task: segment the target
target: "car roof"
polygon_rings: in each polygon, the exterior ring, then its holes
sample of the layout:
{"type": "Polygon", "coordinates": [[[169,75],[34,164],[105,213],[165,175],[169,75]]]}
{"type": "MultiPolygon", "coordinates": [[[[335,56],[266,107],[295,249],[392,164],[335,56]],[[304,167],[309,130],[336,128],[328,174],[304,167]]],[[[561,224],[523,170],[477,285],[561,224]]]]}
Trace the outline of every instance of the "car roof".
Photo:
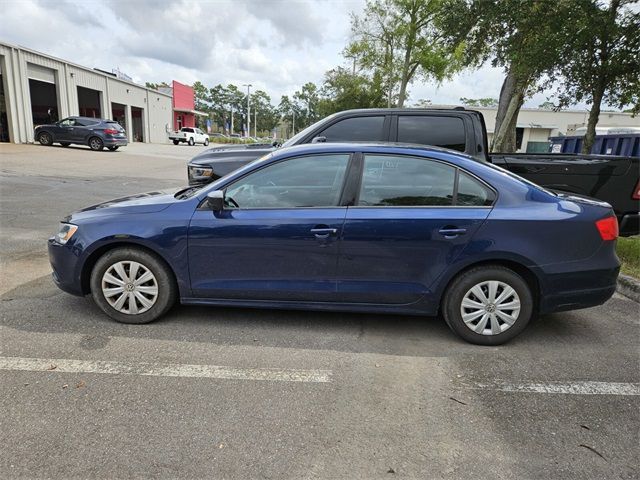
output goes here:
{"type": "Polygon", "coordinates": [[[450,154],[469,159],[474,159],[466,153],[435,146],[431,146],[419,144],[395,142],[335,142],[323,143],[302,144],[289,147],[274,151],[278,156],[305,153],[318,153],[346,151],[380,152],[411,153],[420,153],[424,154],[429,152],[450,154]]]}

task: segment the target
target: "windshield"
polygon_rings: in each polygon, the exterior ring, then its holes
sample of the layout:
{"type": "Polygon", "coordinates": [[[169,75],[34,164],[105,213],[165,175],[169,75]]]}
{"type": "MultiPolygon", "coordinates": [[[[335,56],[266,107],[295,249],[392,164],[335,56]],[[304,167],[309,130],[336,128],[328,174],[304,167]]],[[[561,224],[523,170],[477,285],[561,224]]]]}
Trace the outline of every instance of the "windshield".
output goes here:
{"type": "Polygon", "coordinates": [[[287,147],[295,145],[304,137],[306,136],[313,130],[318,126],[328,120],[335,117],[338,113],[335,113],[318,121],[306,128],[301,131],[285,142],[281,147],[287,147]]]}

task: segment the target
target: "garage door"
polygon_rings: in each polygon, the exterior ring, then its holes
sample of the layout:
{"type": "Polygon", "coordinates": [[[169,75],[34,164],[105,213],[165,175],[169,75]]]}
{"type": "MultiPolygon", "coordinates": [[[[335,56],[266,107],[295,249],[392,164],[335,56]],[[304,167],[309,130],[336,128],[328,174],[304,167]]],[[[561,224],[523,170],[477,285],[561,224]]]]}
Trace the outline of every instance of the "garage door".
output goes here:
{"type": "Polygon", "coordinates": [[[27,70],[28,78],[48,83],[52,83],[55,84],[55,71],[52,69],[31,63],[27,63],[27,70]]]}

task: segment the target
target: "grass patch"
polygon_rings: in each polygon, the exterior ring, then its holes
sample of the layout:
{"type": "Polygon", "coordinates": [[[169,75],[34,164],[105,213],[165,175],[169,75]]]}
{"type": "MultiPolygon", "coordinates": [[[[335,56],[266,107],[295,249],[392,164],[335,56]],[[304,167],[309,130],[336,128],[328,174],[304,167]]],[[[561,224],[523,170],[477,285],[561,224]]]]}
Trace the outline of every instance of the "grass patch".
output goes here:
{"type": "Polygon", "coordinates": [[[621,269],[622,273],[640,279],[640,237],[620,237],[617,241],[617,254],[622,264],[621,269]]]}

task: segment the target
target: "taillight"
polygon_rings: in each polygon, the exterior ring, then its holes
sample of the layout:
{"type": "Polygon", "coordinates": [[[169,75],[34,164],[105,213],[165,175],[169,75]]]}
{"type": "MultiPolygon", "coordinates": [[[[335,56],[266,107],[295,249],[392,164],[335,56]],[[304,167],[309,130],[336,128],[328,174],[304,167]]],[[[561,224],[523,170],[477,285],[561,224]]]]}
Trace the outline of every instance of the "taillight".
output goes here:
{"type": "Polygon", "coordinates": [[[108,128],[104,130],[104,133],[107,134],[113,135],[118,134],[118,130],[109,128],[108,128]]]}
{"type": "Polygon", "coordinates": [[[614,215],[597,221],[596,220],[595,224],[601,236],[602,240],[606,241],[615,240],[618,236],[619,232],[617,219],[614,215]]]}
{"type": "Polygon", "coordinates": [[[639,180],[635,187],[635,188],[632,195],[632,199],[636,200],[640,200],[640,180],[639,180]]]}

